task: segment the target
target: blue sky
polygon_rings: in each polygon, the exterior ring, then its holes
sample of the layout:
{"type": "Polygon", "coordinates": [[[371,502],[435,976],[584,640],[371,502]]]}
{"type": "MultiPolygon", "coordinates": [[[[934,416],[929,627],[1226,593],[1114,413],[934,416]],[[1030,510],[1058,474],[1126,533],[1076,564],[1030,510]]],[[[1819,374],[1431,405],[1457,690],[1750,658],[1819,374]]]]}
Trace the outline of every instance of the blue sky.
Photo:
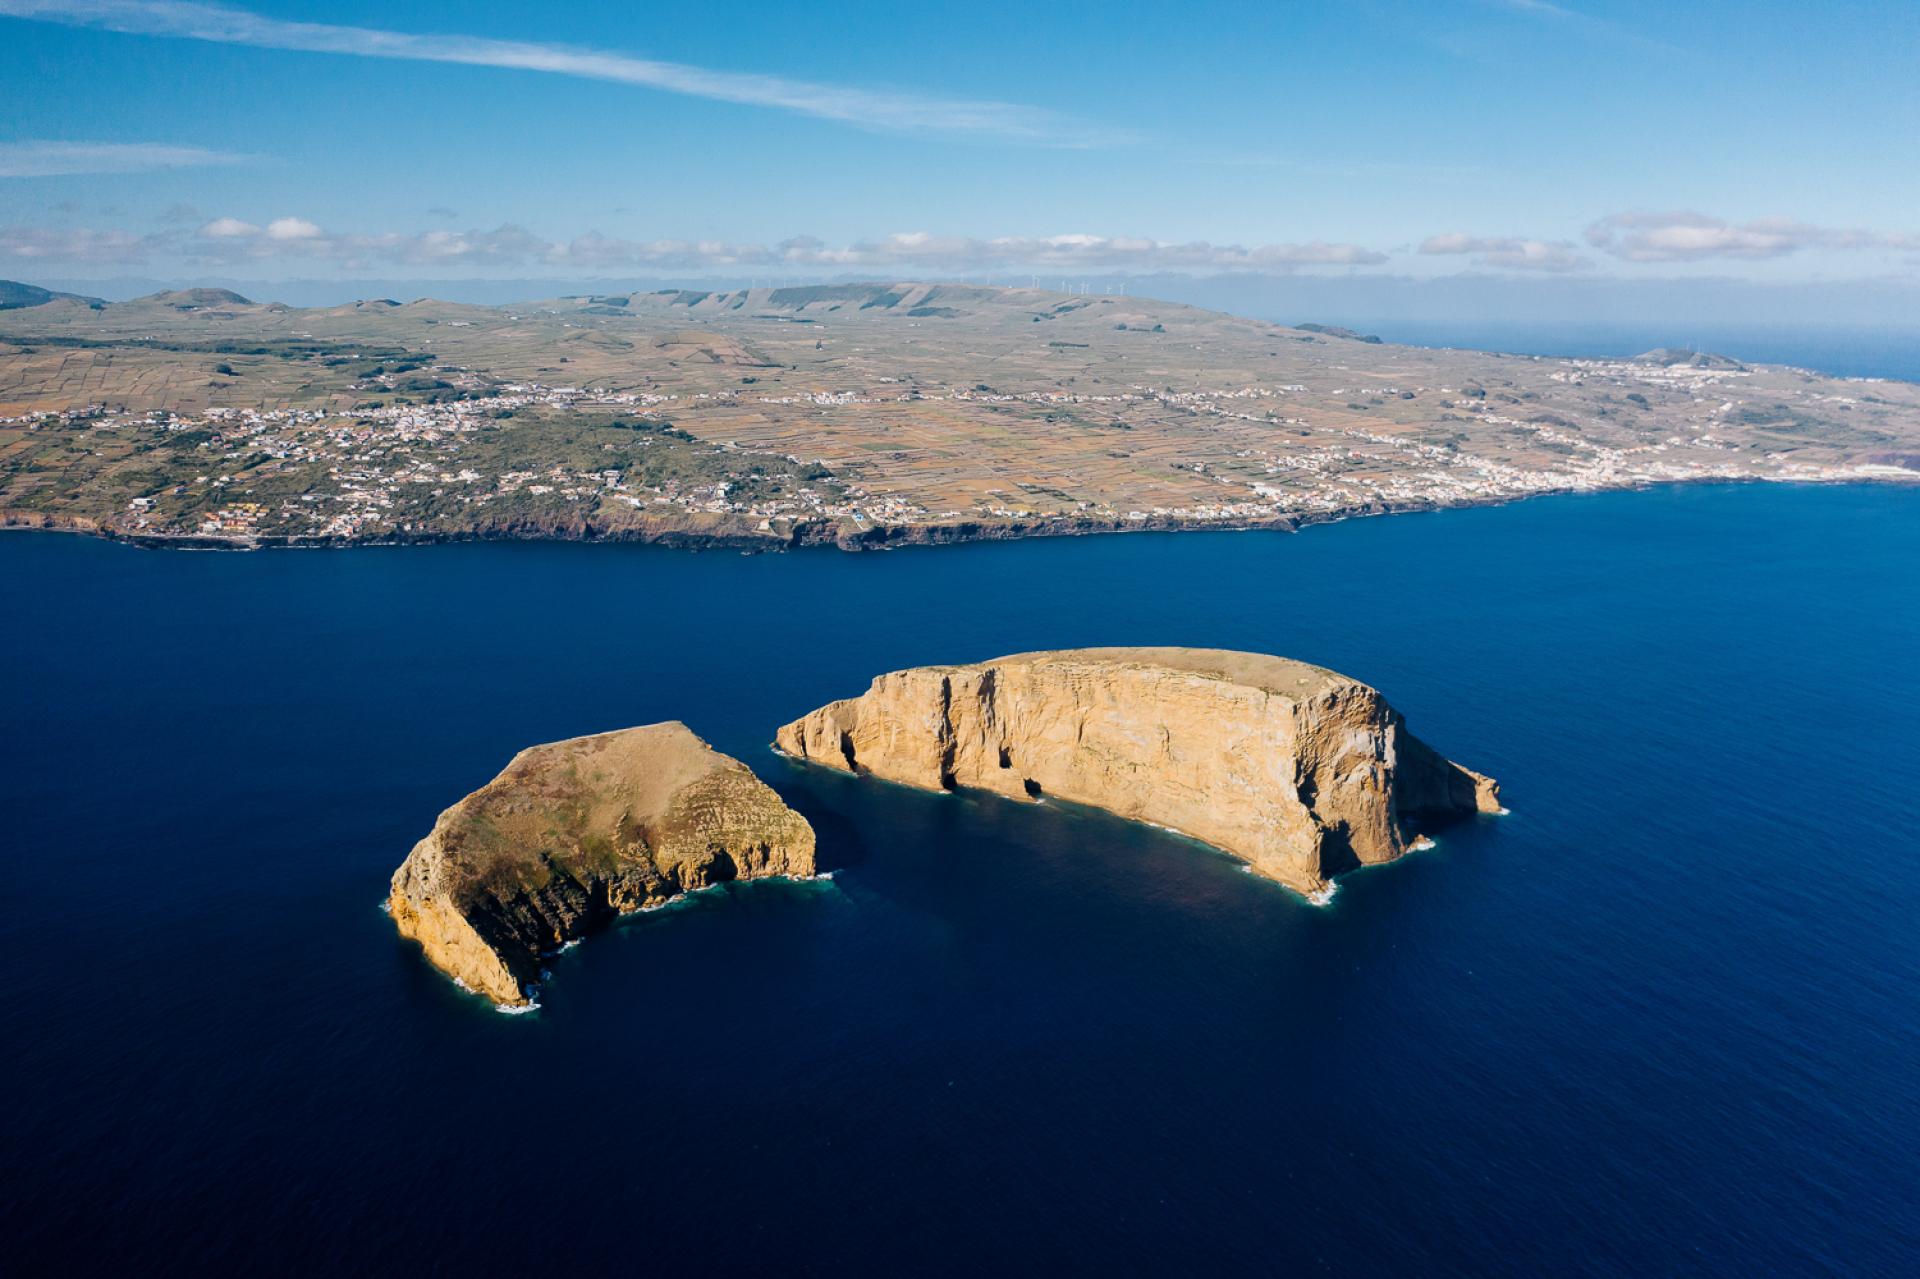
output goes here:
{"type": "Polygon", "coordinates": [[[1337,0],[1308,4],[799,4],[173,3],[168,0],[0,0],[0,277],[214,274],[233,278],[701,275],[776,277],[993,273],[999,278],[1156,272],[1745,278],[1758,281],[1909,279],[1920,274],[1920,5],[1337,0]]]}

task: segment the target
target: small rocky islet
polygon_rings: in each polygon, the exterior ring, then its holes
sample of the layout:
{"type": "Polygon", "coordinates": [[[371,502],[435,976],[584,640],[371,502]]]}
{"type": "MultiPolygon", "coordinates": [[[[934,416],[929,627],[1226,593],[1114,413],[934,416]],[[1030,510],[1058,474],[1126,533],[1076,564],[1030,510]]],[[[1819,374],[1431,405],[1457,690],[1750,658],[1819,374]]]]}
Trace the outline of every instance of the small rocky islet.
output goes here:
{"type": "Polygon", "coordinates": [[[466,986],[504,1005],[526,1005],[543,956],[590,932],[598,923],[728,880],[815,874],[815,837],[811,826],[740,762],[714,750],[681,722],[665,722],[523,749],[494,780],[446,810],[393,875],[387,909],[403,935],[420,941],[430,962],[466,986]]]}
{"type": "MultiPolygon", "coordinates": [[[[1323,668],[1263,654],[1193,648],[1093,648],[1020,654],[967,665],[919,667],[880,675],[863,695],[831,703],[778,729],[773,748],[799,761],[932,790],[981,789],[1018,799],[1061,798],[1172,829],[1220,848],[1259,874],[1321,901],[1340,872],[1394,860],[1413,847],[1412,823],[1501,811],[1497,781],[1452,762],[1414,736],[1377,689],[1323,668]]],[[[506,1006],[527,1005],[543,957],[611,918],[725,881],[816,873],[813,828],[740,762],[714,750],[682,723],[669,722],[530,747],[489,783],[444,812],[394,874],[387,908],[403,935],[420,941],[430,962],[469,988],[506,1006]]]]}

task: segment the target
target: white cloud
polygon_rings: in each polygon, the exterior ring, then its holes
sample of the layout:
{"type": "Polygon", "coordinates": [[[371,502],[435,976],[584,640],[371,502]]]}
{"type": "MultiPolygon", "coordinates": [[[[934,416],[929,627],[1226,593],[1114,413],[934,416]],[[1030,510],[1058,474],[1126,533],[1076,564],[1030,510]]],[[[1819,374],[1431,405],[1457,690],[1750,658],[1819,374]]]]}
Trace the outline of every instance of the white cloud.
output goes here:
{"type": "Polygon", "coordinates": [[[1577,252],[1570,243],[1508,237],[1475,237],[1463,231],[1431,237],[1420,244],[1418,251],[1423,254],[1476,254],[1482,264],[1498,268],[1560,272],[1583,269],[1591,265],[1590,260],[1577,252]]]}
{"type": "Polygon", "coordinates": [[[734,244],[722,241],[661,239],[643,243],[610,238],[593,231],[565,245],[550,245],[540,256],[545,264],[601,270],[629,267],[705,267],[749,265],[761,266],[790,261],[766,246],[734,244]]]}
{"type": "Polygon", "coordinates": [[[169,0],[0,0],[0,14],[133,34],[186,38],[258,47],[529,70],[642,86],[674,93],[741,104],[769,107],[879,130],[958,133],[1060,145],[1090,145],[1123,140],[1117,134],[1098,132],[1051,112],[1008,103],[945,100],[790,80],[778,77],[715,70],[575,47],[454,35],[419,35],[355,27],[283,21],[220,5],[169,0]]]}
{"type": "MultiPolygon", "coordinates": [[[[0,177],[31,177],[142,172],[177,167],[199,167],[244,164],[252,157],[198,148],[148,144],[40,141],[0,142],[0,177]]],[[[6,13],[8,0],[0,0],[0,13],[6,13]]]]}
{"type": "Polygon", "coordinates": [[[276,218],[263,227],[225,216],[201,227],[191,239],[169,245],[183,257],[225,263],[291,258],[336,262],[349,268],[380,264],[415,265],[419,264],[513,266],[545,256],[554,246],[517,227],[505,226],[493,232],[435,230],[419,234],[331,234],[310,221],[291,216],[276,218]]]}
{"type": "Polygon", "coordinates": [[[805,235],[770,246],[713,240],[661,239],[639,242],[590,233],[561,245],[509,224],[490,232],[435,230],[414,234],[333,233],[306,219],[283,215],[262,226],[229,216],[209,221],[190,234],[174,231],[148,236],[102,231],[50,231],[16,226],[0,233],[0,255],[79,261],[124,261],[163,256],[230,265],[275,260],[330,262],[351,268],[387,265],[481,266],[503,268],[534,265],[602,272],[621,269],[759,267],[983,270],[1230,270],[1279,274],[1314,265],[1375,265],[1387,257],[1356,245],[1320,242],[1245,247],[1073,234],[1045,238],[1003,237],[988,239],[905,232],[837,248],[805,235]]]}
{"type": "Polygon", "coordinates": [[[1044,238],[1004,237],[989,239],[938,236],[921,232],[896,234],[834,250],[812,239],[791,240],[779,246],[781,261],[847,267],[902,265],[949,266],[959,268],[998,266],[1056,269],[1228,269],[1263,272],[1288,272],[1304,265],[1372,265],[1386,261],[1386,256],[1355,245],[1325,243],[1260,245],[1250,248],[1199,241],[1182,244],[1138,238],[1070,234],[1044,238]]]}
{"type": "Polygon", "coordinates": [[[604,269],[628,266],[710,266],[769,265],[848,268],[929,267],[967,270],[995,267],[1061,269],[1229,269],[1284,273],[1303,265],[1371,265],[1386,261],[1385,256],[1354,245],[1317,242],[1305,245],[1217,246],[1202,242],[1180,244],[1133,238],[1107,238],[1077,233],[1046,238],[1007,237],[984,239],[907,232],[836,248],[810,236],[795,237],[772,247],[712,241],[659,240],[640,244],[592,234],[552,249],[544,258],[547,263],[604,269]]]}
{"type": "MultiPolygon", "coordinates": [[[[1639,263],[1660,263],[1720,259],[1758,260],[1784,256],[1807,248],[1920,250],[1920,235],[1831,228],[1780,218],[1763,218],[1741,225],[1689,211],[1661,213],[1629,212],[1601,219],[1586,230],[1584,237],[1590,246],[1622,260],[1639,263]]],[[[1476,254],[1482,264],[1500,268],[1560,272],[1588,268],[1592,262],[1568,242],[1502,237],[1478,237],[1460,232],[1430,237],[1418,246],[1421,254],[1476,254]]]]}
{"type": "Polygon", "coordinates": [[[1661,213],[1632,212],[1605,217],[1585,231],[1588,243],[1618,258],[1635,262],[1668,262],[1713,259],[1765,259],[1783,256],[1808,248],[1853,249],[1920,249],[1920,235],[1909,233],[1873,233],[1857,229],[1833,229],[1782,218],[1761,218],[1743,225],[1689,211],[1661,213]]]}
{"type": "Polygon", "coordinates": [[[323,234],[316,224],[294,217],[284,217],[271,221],[265,230],[266,237],[275,240],[309,240],[318,238],[323,234]]]}

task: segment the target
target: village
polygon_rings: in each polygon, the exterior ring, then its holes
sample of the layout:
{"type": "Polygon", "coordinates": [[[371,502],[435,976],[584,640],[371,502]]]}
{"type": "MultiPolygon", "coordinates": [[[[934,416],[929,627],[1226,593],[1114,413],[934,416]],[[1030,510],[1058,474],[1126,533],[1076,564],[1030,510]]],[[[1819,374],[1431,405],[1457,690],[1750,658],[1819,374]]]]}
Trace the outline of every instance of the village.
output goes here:
{"type": "MultiPolygon", "coordinates": [[[[194,418],[163,412],[118,416],[96,406],[68,413],[39,413],[0,424],[84,432],[93,439],[128,430],[205,435],[187,454],[194,473],[160,493],[131,498],[121,519],[130,531],[244,537],[265,530],[331,539],[460,527],[460,512],[537,500],[589,509],[618,505],[640,512],[744,517],[761,531],[780,532],[805,519],[847,522],[856,527],[1074,516],[1116,521],[1253,522],[1294,514],[1472,502],[1680,481],[1751,479],[1837,481],[1911,476],[1899,467],[1811,465],[1771,455],[1746,458],[1707,427],[1735,402],[1719,400],[1701,412],[1699,432],[1632,447],[1607,447],[1537,421],[1519,420],[1462,400],[1470,420],[1563,454],[1548,465],[1523,465],[1396,431],[1313,423],[1311,409],[1267,407],[1306,386],[1179,392],[1135,385],[1114,394],[903,388],[888,393],[758,397],[725,390],[682,396],[524,383],[497,388],[500,393],[447,403],[364,408],[351,411],[212,409],[194,418]],[[717,459],[710,477],[639,484],[614,464],[601,469],[557,464],[483,471],[464,459],[480,434],[524,413],[584,417],[629,413],[640,425],[673,417],[696,426],[725,421],[701,410],[747,405],[931,405],[966,405],[1123,409],[1151,404],[1286,436],[1206,460],[1170,464],[1207,490],[1181,501],[1144,503],[1094,489],[1082,497],[1032,478],[984,488],[964,505],[869,480],[843,449],[810,458],[729,440],[686,441],[717,459]],[[810,465],[832,471],[772,495],[745,493],[733,459],[795,472],[810,465]],[[192,495],[198,512],[189,527],[168,519],[168,507],[192,495]]],[[[1718,370],[1666,371],[1570,360],[1554,379],[1660,374],[1698,395],[1738,375],[1718,370]]],[[[1335,388],[1334,395],[1399,396],[1399,387],[1335,388]]],[[[628,452],[661,447],[667,437],[636,432],[628,452]]]]}

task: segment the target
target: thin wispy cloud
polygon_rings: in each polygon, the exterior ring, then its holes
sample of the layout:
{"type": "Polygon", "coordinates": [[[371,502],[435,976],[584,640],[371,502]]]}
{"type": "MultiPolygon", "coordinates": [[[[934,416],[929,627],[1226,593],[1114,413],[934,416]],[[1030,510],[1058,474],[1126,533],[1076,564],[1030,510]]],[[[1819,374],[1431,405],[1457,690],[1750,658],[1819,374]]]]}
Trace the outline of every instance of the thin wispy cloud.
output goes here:
{"type": "Polygon", "coordinates": [[[1474,255],[1481,265],[1504,269],[1557,272],[1585,269],[1592,265],[1591,260],[1576,251],[1571,243],[1509,237],[1475,237],[1463,231],[1428,238],[1419,245],[1418,253],[1430,255],[1474,255]]]}
{"type": "Polygon", "coordinates": [[[1239,154],[1199,154],[1182,157],[1183,162],[1200,166],[1234,168],[1285,168],[1309,175],[1348,178],[1408,175],[1425,179],[1485,179],[1494,174],[1486,166],[1475,164],[1448,164],[1402,160],[1379,160],[1351,155],[1332,161],[1273,154],[1243,153],[1239,154]]]}
{"type": "MultiPolygon", "coordinates": [[[[1633,212],[1611,215],[1590,225],[1583,236],[1589,246],[1622,261],[1650,264],[1721,260],[1760,260],[1778,258],[1809,249],[1920,251],[1920,235],[1904,232],[1880,233],[1853,228],[1830,228],[1784,218],[1761,218],[1743,225],[1685,210],[1661,213],[1633,212]]],[[[1556,272],[1587,269],[1594,264],[1570,242],[1508,237],[1479,237],[1459,231],[1427,238],[1417,248],[1424,255],[1473,255],[1481,265],[1503,269],[1556,272]]]]}
{"type": "Polygon", "coordinates": [[[1682,262],[1716,259],[1753,260],[1777,258],[1808,249],[1920,249],[1920,235],[1905,232],[1877,233],[1854,228],[1829,228],[1784,218],[1762,218],[1742,225],[1686,210],[1661,213],[1633,212],[1608,216],[1588,228],[1584,236],[1589,244],[1617,258],[1638,263],[1682,262]]]}
{"type": "Polygon", "coordinates": [[[634,267],[692,269],[721,267],[797,265],[782,255],[781,247],[733,243],[716,239],[692,240],[665,238],[641,242],[608,237],[594,231],[565,244],[548,245],[538,258],[543,264],[587,270],[615,270],[634,267]]]}
{"type": "Polygon", "coordinates": [[[1564,20],[1579,20],[1583,16],[1565,8],[1539,0],[1495,0],[1497,7],[1524,13],[1564,20]]]}
{"type": "MultiPolygon", "coordinates": [[[[1479,0],[1483,7],[1505,12],[1523,20],[1530,20],[1542,26],[1576,33],[1586,38],[1596,38],[1639,46],[1648,50],[1671,54],[1679,52],[1675,47],[1662,40],[1616,22],[1592,16],[1578,10],[1540,0],[1479,0]]],[[[1454,52],[1466,52],[1465,48],[1456,48],[1454,52]]]]}
{"type": "Polygon", "coordinates": [[[1138,238],[1070,234],[1044,238],[1006,237],[987,239],[936,236],[926,233],[898,233],[876,241],[858,243],[837,249],[804,237],[780,245],[783,260],[811,265],[850,267],[902,265],[945,266],[959,268],[1000,266],[1054,269],[1226,269],[1280,273],[1311,265],[1372,265],[1387,261],[1386,256],[1356,245],[1319,242],[1252,246],[1216,245],[1202,241],[1177,243],[1138,238]]]}
{"type": "Polygon", "coordinates": [[[167,247],[172,252],[189,259],[232,265],[269,260],[296,260],[330,262],[353,268],[381,265],[458,267],[466,265],[509,268],[546,259],[556,246],[510,224],[491,232],[435,230],[417,234],[334,234],[310,221],[288,215],[258,226],[232,217],[219,218],[199,228],[191,237],[176,237],[167,247]]]}
{"type": "Polygon", "coordinates": [[[47,141],[0,142],[0,177],[33,177],[144,172],[181,167],[227,166],[247,163],[253,157],[199,148],[151,144],[47,141]]]}
{"type": "Polygon", "coordinates": [[[161,252],[168,236],[144,236],[122,231],[7,226],[0,228],[0,262],[18,266],[79,263],[90,264],[132,265],[148,262],[161,252]]]}
{"type": "Polygon", "coordinates": [[[980,238],[903,233],[837,247],[804,235],[770,245],[682,239],[628,240],[591,233],[564,243],[548,241],[512,224],[492,230],[368,234],[332,232],[305,218],[284,216],[259,224],[232,217],[215,218],[192,231],[169,231],[146,236],[114,231],[56,230],[20,226],[0,228],[0,260],[124,263],[165,258],[230,266],[271,262],[328,263],[351,269],[385,266],[480,267],[504,269],[532,266],[578,270],[760,268],[1001,270],[1224,270],[1284,274],[1304,267],[1377,265],[1387,257],[1358,245],[1321,242],[1244,246],[1074,234],[1043,238],[1017,237],[980,238]]]}
{"type": "Polygon", "coordinates": [[[284,21],[221,5],[160,0],[0,0],[0,15],[142,35],[183,38],[254,47],[526,70],[640,86],[677,94],[786,111],[875,130],[984,137],[1052,145],[1100,145],[1123,140],[1119,135],[1094,129],[1040,108],[987,101],[944,100],[903,93],[879,92],[639,58],[620,53],[558,45],[443,34],[422,35],[356,27],[284,21]]]}

